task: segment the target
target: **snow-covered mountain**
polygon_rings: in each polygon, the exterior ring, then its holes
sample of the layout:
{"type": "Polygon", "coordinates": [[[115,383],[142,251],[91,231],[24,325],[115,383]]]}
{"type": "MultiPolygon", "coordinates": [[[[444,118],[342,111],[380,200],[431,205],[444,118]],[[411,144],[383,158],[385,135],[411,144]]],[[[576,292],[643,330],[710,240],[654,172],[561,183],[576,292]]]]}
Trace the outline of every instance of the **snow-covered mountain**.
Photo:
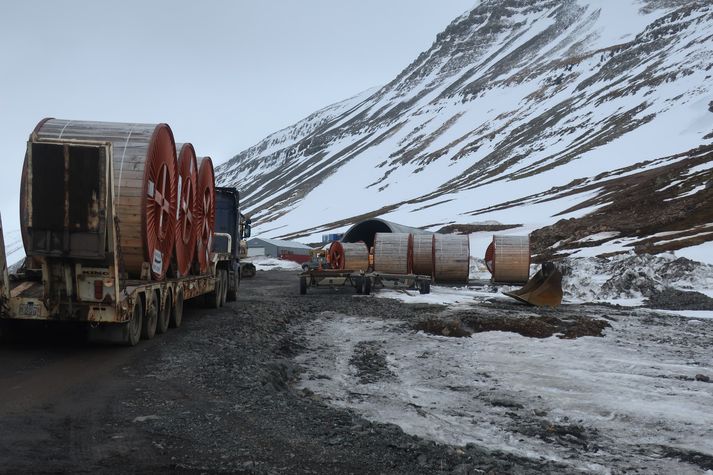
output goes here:
{"type": "Polygon", "coordinates": [[[244,209],[254,218],[256,234],[316,241],[321,233],[342,230],[355,221],[376,216],[408,225],[437,229],[445,225],[497,221],[518,226],[512,233],[532,232],[537,252],[544,255],[567,254],[587,246],[593,254],[636,248],[649,251],[670,250],[713,240],[713,4],[709,1],[657,0],[485,0],[453,21],[431,46],[389,84],[328,107],[267,138],[217,168],[218,183],[237,186],[242,192],[244,209]]]}

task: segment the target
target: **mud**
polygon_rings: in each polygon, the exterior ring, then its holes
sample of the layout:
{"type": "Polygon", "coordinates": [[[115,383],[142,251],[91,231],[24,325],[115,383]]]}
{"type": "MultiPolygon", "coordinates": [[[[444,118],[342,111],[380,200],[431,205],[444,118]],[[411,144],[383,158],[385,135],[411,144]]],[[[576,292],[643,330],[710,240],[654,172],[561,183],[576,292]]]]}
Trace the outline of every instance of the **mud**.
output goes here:
{"type": "Polygon", "coordinates": [[[497,316],[479,315],[472,312],[465,312],[460,316],[461,320],[444,321],[438,320],[429,320],[417,323],[412,327],[418,331],[423,331],[430,334],[455,337],[467,337],[475,333],[494,331],[513,332],[526,337],[537,338],[548,338],[554,335],[563,339],[574,339],[586,336],[593,336],[602,337],[605,329],[610,326],[606,320],[583,317],[577,317],[565,319],[549,316],[532,316],[520,317],[516,315],[508,316],[497,316]]]}

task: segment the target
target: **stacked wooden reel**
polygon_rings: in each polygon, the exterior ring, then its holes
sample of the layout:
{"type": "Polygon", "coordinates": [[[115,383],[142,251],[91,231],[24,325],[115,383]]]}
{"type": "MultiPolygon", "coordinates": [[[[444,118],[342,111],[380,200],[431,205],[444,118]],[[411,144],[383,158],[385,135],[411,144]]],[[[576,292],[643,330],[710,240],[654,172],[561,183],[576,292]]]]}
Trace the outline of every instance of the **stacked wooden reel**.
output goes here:
{"type": "Polygon", "coordinates": [[[335,241],[330,245],[329,252],[329,261],[333,269],[359,271],[367,272],[369,265],[369,251],[367,246],[364,242],[350,243],[343,243],[339,241],[335,241]]]}
{"type": "Polygon", "coordinates": [[[200,162],[198,174],[196,195],[197,199],[196,214],[197,247],[196,251],[199,270],[201,274],[207,272],[210,266],[210,253],[212,249],[213,235],[215,227],[215,208],[216,204],[215,191],[214,169],[210,157],[204,157],[200,162]]]}
{"type": "Polygon", "coordinates": [[[485,258],[486,266],[491,273],[493,282],[510,283],[520,283],[527,282],[529,278],[529,271],[531,260],[531,253],[529,236],[493,236],[493,240],[486,251],[485,258]]]}
{"type": "Polygon", "coordinates": [[[413,271],[413,235],[409,233],[385,233],[377,232],[374,238],[374,271],[386,274],[411,274],[413,271]]]}
{"type": "Polygon", "coordinates": [[[433,234],[432,260],[433,276],[435,282],[454,282],[468,283],[470,259],[470,247],[468,235],[455,235],[433,234]]]}
{"type": "Polygon", "coordinates": [[[177,272],[179,276],[189,275],[196,253],[197,240],[196,211],[196,191],[198,176],[197,160],[194,148],[191,143],[177,144],[178,162],[178,190],[177,223],[175,245],[177,272]]]}
{"type": "MultiPolygon", "coordinates": [[[[100,142],[112,144],[114,185],[113,193],[116,216],[119,222],[119,245],[125,273],[130,277],[141,277],[143,262],[150,263],[152,279],[161,280],[165,277],[173,255],[176,223],[177,199],[177,179],[176,150],[173,134],[168,124],[148,124],[114,123],[45,119],[38,124],[33,133],[33,140],[100,142]]],[[[25,223],[27,210],[22,207],[21,212],[25,223]]],[[[25,197],[21,196],[21,203],[25,204],[25,197]]],[[[29,230],[23,229],[23,238],[29,230]]]]}
{"type": "Polygon", "coordinates": [[[413,274],[431,276],[433,272],[433,234],[413,234],[413,274]]]}

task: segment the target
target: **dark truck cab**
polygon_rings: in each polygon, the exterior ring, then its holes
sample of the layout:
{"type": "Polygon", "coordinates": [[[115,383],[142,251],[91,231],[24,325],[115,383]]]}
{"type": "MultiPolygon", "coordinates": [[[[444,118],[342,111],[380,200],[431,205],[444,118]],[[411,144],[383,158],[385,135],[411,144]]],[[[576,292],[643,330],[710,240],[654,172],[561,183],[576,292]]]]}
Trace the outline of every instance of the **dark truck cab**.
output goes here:
{"type": "MultiPolygon", "coordinates": [[[[241,274],[240,269],[240,247],[241,233],[239,203],[239,193],[234,187],[216,187],[215,230],[213,245],[213,252],[230,253],[231,259],[223,263],[224,268],[228,273],[228,286],[226,300],[231,301],[236,300],[240,283],[241,274]]],[[[249,236],[251,227],[247,224],[242,232],[249,236]]]]}

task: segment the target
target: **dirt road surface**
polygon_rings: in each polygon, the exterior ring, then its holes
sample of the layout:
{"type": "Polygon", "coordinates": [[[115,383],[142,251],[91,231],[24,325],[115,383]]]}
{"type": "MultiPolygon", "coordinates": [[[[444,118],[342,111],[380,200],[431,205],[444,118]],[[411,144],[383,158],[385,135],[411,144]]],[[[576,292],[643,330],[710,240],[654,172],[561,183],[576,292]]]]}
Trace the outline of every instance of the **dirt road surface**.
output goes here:
{"type": "MultiPolygon", "coordinates": [[[[422,332],[458,332],[437,324],[445,309],[426,305],[406,305],[395,300],[355,296],[352,289],[318,291],[299,297],[295,273],[270,271],[244,281],[238,301],[218,310],[187,307],[183,327],[130,348],[67,341],[64,336],[50,335],[37,342],[22,340],[0,345],[0,473],[55,473],[60,472],[99,473],[401,473],[574,473],[571,464],[488,449],[472,443],[463,446],[451,445],[408,434],[396,425],[368,420],[351,408],[334,406],[299,380],[312,373],[305,368],[304,354],[315,351],[315,334],[303,334],[325,315],[367,316],[373,319],[420,322],[422,332]]],[[[379,353],[370,353],[367,345],[362,358],[354,362],[359,377],[366,382],[378,380],[385,367],[379,353]]],[[[559,332],[602,332],[601,324],[575,319],[562,323],[546,320],[559,332]]],[[[710,461],[701,453],[703,458],[684,467],[703,471],[710,461]]],[[[543,325],[534,321],[515,330],[542,332],[543,325]]],[[[491,318],[480,323],[489,328],[496,324],[491,318]]],[[[471,319],[470,328],[480,325],[471,319]]],[[[668,457],[677,460],[679,452],[668,457]]]]}

